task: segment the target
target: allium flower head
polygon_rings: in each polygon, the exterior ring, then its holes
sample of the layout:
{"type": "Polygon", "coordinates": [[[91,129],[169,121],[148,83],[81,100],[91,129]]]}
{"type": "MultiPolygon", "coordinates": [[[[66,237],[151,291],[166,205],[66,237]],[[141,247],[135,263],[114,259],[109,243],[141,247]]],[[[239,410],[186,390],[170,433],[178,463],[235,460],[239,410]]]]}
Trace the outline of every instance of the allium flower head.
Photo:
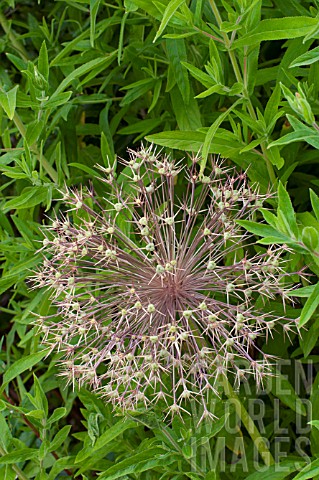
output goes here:
{"type": "MultiPolygon", "coordinates": [[[[105,170],[106,198],[98,199],[92,189],[68,190],[63,197],[70,208],[66,215],[59,215],[47,229],[42,249],[46,259],[36,277],[39,285],[48,287],[52,293],[52,302],[57,308],[57,314],[38,320],[45,334],[45,342],[60,353],[63,373],[69,381],[89,385],[109,399],[114,405],[129,409],[159,401],[165,402],[170,413],[178,412],[189,399],[199,400],[206,410],[207,395],[216,388],[219,377],[231,371],[238,380],[250,373],[260,382],[269,370],[269,358],[261,352],[257,344],[259,337],[270,334],[279,319],[262,306],[277,295],[285,299],[284,274],[280,261],[282,247],[256,253],[249,244],[249,235],[238,225],[237,220],[250,219],[265,198],[248,186],[246,175],[213,162],[210,175],[199,177],[198,158],[191,159],[191,167],[183,169],[172,159],[155,154],[151,149],[142,148],[138,153],[132,151],[121,175],[124,181],[121,185],[111,168],[105,170]]],[[[289,331],[290,324],[287,319],[284,328],[289,331]]]]}

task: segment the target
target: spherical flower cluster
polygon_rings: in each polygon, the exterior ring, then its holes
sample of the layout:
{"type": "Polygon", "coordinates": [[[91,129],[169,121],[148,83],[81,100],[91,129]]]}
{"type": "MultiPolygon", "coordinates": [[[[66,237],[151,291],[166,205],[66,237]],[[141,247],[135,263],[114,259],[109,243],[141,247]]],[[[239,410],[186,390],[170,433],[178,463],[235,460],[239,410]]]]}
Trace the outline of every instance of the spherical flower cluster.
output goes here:
{"type": "Polygon", "coordinates": [[[130,161],[125,161],[121,177],[126,179],[121,185],[112,168],[105,169],[106,198],[98,199],[92,188],[64,191],[64,200],[69,207],[68,213],[59,215],[46,230],[42,248],[45,259],[36,279],[37,286],[50,288],[56,313],[37,321],[45,334],[44,341],[60,354],[62,374],[71,382],[89,385],[116,405],[127,411],[161,401],[171,413],[179,412],[191,398],[200,401],[206,413],[208,393],[215,390],[221,375],[234,374],[238,381],[251,373],[259,384],[270,369],[270,358],[259,349],[258,339],[271,333],[279,319],[288,332],[292,324],[288,319],[279,318],[265,307],[276,296],[286,299],[285,275],[280,257],[283,247],[254,251],[248,234],[238,225],[237,220],[251,219],[265,198],[248,185],[246,175],[213,161],[210,174],[199,176],[198,157],[191,160],[187,170],[169,158],[158,155],[151,149],[142,148],[139,152],[130,152],[130,161]]]}

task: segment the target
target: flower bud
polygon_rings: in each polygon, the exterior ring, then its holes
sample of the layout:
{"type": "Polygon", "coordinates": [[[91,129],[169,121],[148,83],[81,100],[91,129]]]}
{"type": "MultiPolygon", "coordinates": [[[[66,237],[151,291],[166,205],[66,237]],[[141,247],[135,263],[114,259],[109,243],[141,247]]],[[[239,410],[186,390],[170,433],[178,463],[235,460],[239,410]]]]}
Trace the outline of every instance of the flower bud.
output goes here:
{"type": "Polygon", "coordinates": [[[217,266],[217,264],[213,261],[209,261],[207,265],[207,269],[210,270],[214,270],[217,266]]]}
{"type": "Polygon", "coordinates": [[[149,304],[147,308],[148,313],[154,313],[155,311],[156,310],[154,305],[153,304],[149,304]]]}
{"type": "Polygon", "coordinates": [[[149,228],[146,226],[141,230],[142,237],[143,236],[148,236],[150,232],[149,228]]]}
{"type": "Polygon", "coordinates": [[[115,203],[114,206],[114,208],[116,212],[120,212],[122,210],[123,206],[121,203],[115,203]]]}
{"type": "Polygon", "coordinates": [[[167,217],[169,218],[165,218],[164,221],[167,225],[173,225],[174,223],[174,217],[167,217]]]}

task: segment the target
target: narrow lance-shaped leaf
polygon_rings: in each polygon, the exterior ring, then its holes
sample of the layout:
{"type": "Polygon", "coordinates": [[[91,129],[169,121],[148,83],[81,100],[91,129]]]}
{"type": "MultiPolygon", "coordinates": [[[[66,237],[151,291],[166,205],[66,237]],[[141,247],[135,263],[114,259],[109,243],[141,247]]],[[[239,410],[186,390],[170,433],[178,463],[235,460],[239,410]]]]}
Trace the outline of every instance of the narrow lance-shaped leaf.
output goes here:
{"type": "Polygon", "coordinates": [[[105,68],[113,61],[116,56],[117,52],[113,51],[112,53],[103,57],[97,58],[86,63],[77,68],[64,79],[60,84],[51,97],[51,101],[60,93],[71,84],[74,80],[87,73],[91,71],[95,68],[104,64],[105,68]]]}
{"type": "MultiPolygon", "coordinates": [[[[272,465],[268,468],[263,467],[262,472],[259,469],[253,473],[246,477],[246,480],[260,480],[262,477],[262,480],[284,480],[289,477],[291,473],[295,473],[298,465],[298,463],[296,463],[296,459],[292,460],[285,460],[280,463],[280,469],[278,469],[278,463],[272,465]]],[[[305,464],[300,456],[300,461],[301,465],[305,464]]]]}
{"type": "Polygon", "coordinates": [[[172,17],[177,9],[186,1],[184,0],[171,0],[167,6],[164,12],[162,20],[159,28],[153,41],[154,43],[163,32],[167,25],[169,21],[172,17]]]}
{"type": "Polygon", "coordinates": [[[310,191],[310,197],[313,210],[316,217],[319,222],[319,198],[316,194],[311,188],[310,191]]]}
{"type": "Polygon", "coordinates": [[[0,104],[11,121],[13,119],[15,112],[17,91],[19,87],[17,84],[16,86],[7,92],[3,91],[0,92],[0,104]]]}
{"type": "Polygon", "coordinates": [[[319,47],[317,47],[297,57],[289,66],[289,68],[291,68],[299,66],[304,66],[309,65],[319,60],[319,47]]]}
{"type": "Polygon", "coordinates": [[[319,472],[319,459],[315,459],[315,460],[303,468],[294,478],[294,480],[312,480],[318,476],[319,472]]]}
{"type": "Polygon", "coordinates": [[[100,4],[101,0],[90,0],[90,43],[92,48],[94,47],[95,33],[96,18],[97,14],[100,4]]]}
{"type": "Polygon", "coordinates": [[[278,371],[274,371],[274,376],[269,378],[270,388],[272,393],[291,409],[296,412],[306,417],[306,409],[304,404],[297,394],[287,378],[278,371]]]}
{"type": "Polygon", "coordinates": [[[312,31],[314,27],[318,24],[318,20],[315,18],[304,16],[298,16],[294,17],[289,17],[269,19],[262,20],[257,27],[247,34],[233,43],[233,48],[249,45],[253,45],[262,41],[271,40],[292,39],[303,36],[312,31]]]}
{"type": "Polygon", "coordinates": [[[153,448],[149,449],[132,456],[120,462],[106,470],[101,476],[100,478],[104,480],[114,480],[122,477],[129,474],[140,473],[151,469],[158,466],[168,464],[169,462],[169,457],[173,456],[170,454],[163,455],[164,451],[158,447],[153,448]]]}
{"type": "Polygon", "coordinates": [[[48,349],[36,353],[24,356],[18,360],[8,368],[4,374],[3,379],[3,384],[1,388],[2,392],[7,384],[19,375],[25,371],[31,368],[40,362],[48,353],[48,349]]]}
{"type": "Polygon", "coordinates": [[[290,239],[272,227],[268,225],[261,224],[254,222],[246,220],[241,220],[236,222],[250,232],[260,236],[263,237],[273,237],[277,239],[276,241],[279,242],[284,242],[290,239]]]}
{"type": "Polygon", "coordinates": [[[201,166],[200,170],[202,174],[204,172],[211,143],[212,143],[213,138],[222,122],[226,119],[230,112],[235,109],[238,104],[243,100],[239,99],[228,109],[228,110],[220,115],[211,126],[208,131],[205,138],[202,151],[201,166]]]}
{"type": "Polygon", "coordinates": [[[293,237],[297,240],[298,234],[298,228],[296,220],[295,214],[289,194],[284,187],[281,182],[279,182],[278,191],[278,205],[277,216],[280,212],[282,214],[279,220],[279,227],[280,225],[280,221],[284,222],[284,226],[293,237]]]}
{"type": "Polygon", "coordinates": [[[22,462],[33,459],[39,456],[39,449],[37,448],[21,448],[6,454],[2,456],[0,456],[0,464],[14,464],[22,462]]]}
{"type": "Polygon", "coordinates": [[[310,319],[317,308],[319,304],[319,281],[314,288],[312,293],[306,302],[302,310],[299,322],[299,326],[301,327],[305,325],[310,319]]]}
{"type": "Polygon", "coordinates": [[[45,40],[44,40],[41,47],[39,54],[38,63],[38,69],[40,73],[44,78],[47,82],[48,81],[49,73],[49,68],[48,53],[45,40]]]}
{"type": "Polygon", "coordinates": [[[50,444],[49,448],[49,452],[51,452],[57,449],[61,446],[68,436],[71,428],[71,425],[65,425],[62,429],[58,431],[58,432],[53,439],[50,444]]]}
{"type": "Polygon", "coordinates": [[[128,429],[136,427],[136,422],[126,419],[118,422],[110,428],[104,433],[100,436],[92,449],[87,448],[80,451],[77,456],[75,461],[78,463],[83,461],[89,456],[93,455],[93,452],[97,452],[99,449],[103,448],[108,444],[116,439],[120,435],[128,429]]]}

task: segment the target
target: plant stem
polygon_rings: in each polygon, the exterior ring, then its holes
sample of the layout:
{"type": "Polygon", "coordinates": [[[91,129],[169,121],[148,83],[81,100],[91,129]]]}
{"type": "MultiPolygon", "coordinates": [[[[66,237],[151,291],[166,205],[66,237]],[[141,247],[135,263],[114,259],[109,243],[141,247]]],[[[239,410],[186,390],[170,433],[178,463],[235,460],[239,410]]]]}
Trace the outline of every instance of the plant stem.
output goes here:
{"type": "Polygon", "coordinates": [[[273,457],[266,444],[265,439],[261,435],[255,424],[233,389],[226,376],[222,374],[222,383],[225,393],[228,398],[232,400],[237,414],[241,420],[246,429],[253,441],[257,449],[265,464],[265,465],[270,466],[276,463],[273,457]]]}
{"type": "Polygon", "coordinates": [[[0,24],[2,28],[8,37],[14,49],[17,50],[23,60],[27,62],[28,60],[28,56],[27,52],[24,47],[17,39],[14,33],[12,32],[10,23],[5,16],[1,10],[0,11],[0,24]]]}
{"type": "MultiPolygon", "coordinates": [[[[26,477],[19,467],[14,464],[11,465],[11,466],[14,471],[19,479],[22,480],[28,480],[28,477],[26,477]]],[[[3,456],[7,454],[7,453],[0,445],[0,455],[3,456]]]]}

